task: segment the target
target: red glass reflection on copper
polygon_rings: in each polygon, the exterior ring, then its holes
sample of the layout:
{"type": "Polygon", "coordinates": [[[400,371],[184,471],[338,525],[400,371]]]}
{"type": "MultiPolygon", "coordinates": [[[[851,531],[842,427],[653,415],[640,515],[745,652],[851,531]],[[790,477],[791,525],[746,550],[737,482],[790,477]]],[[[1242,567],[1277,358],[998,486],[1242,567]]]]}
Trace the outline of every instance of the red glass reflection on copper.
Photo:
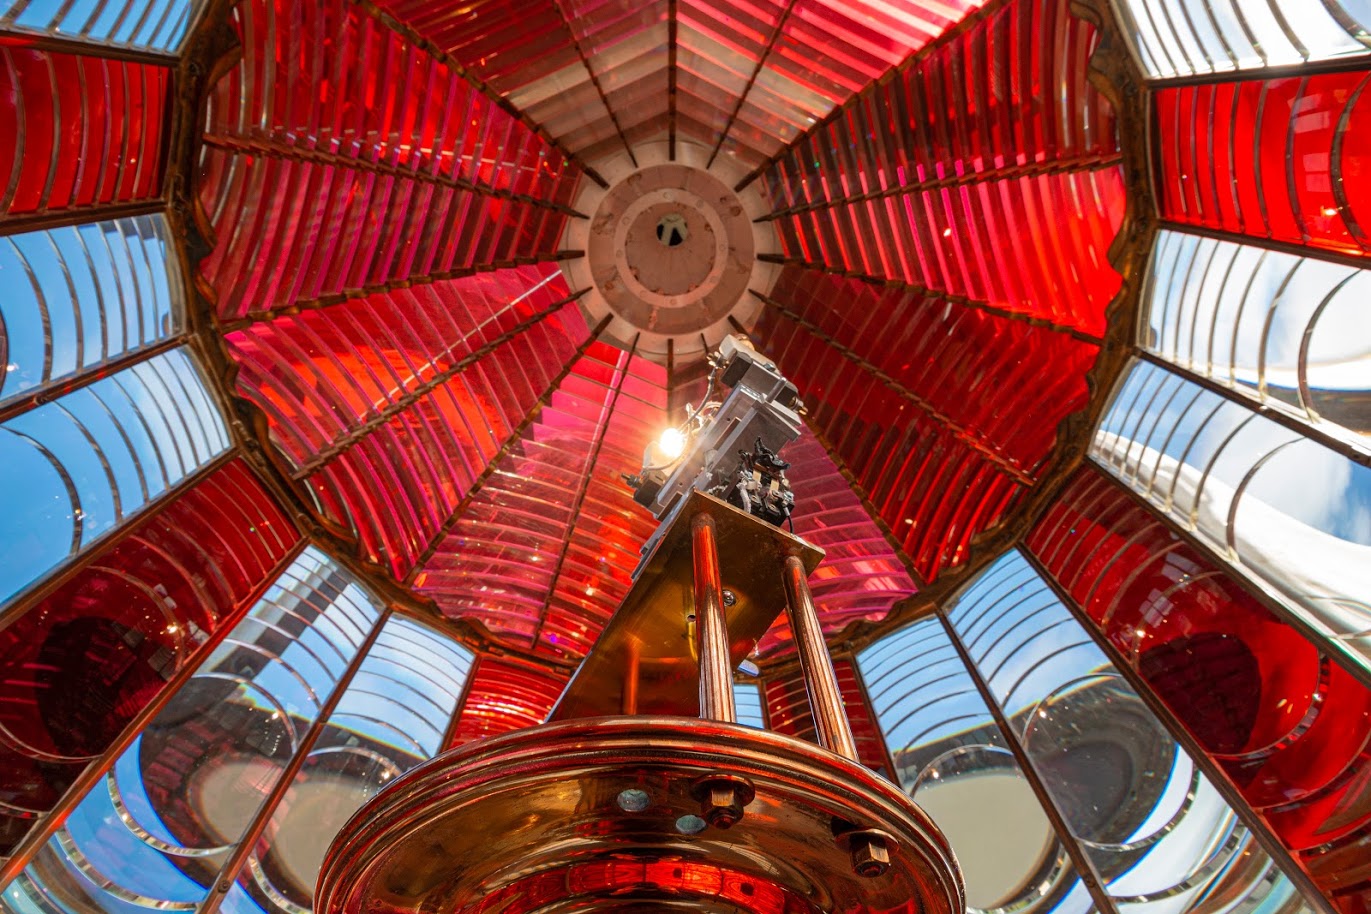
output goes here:
{"type": "Polygon", "coordinates": [[[468,682],[466,693],[448,748],[543,723],[565,686],[568,675],[530,664],[482,656],[468,682]]]}

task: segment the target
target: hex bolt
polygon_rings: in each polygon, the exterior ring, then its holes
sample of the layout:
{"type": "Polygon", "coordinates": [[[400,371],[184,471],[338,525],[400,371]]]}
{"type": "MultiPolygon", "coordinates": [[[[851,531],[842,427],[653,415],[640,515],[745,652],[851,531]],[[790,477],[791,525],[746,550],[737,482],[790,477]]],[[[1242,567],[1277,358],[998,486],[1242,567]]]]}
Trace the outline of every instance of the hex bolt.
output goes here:
{"type": "Polygon", "coordinates": [[[700,816],[714,828],[728,829],[742,819],[746,806],[755,798],[755,790],[746,779],[727,775],[705,777],[695,783],[693,793],[700,802],[700,816]]]}
{"type": "Polygon", "coordinates": [[[865,878],[876,878],[887,872],[891,864],[890,850],[887,841],[879,835],[866,833],[859,833],[851,837],[850,852],[853,870],[858,875],[865,878]]]}

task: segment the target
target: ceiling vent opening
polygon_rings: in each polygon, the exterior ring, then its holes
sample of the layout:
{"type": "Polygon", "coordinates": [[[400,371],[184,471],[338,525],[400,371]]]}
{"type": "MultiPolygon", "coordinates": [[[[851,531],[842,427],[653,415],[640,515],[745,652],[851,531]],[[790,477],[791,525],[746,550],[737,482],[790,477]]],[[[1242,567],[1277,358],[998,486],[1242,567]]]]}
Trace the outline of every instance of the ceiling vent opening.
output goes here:
{"type": "Polygon", "coordinates": [[[664,245],[668,247],[675,247],[681,244],[688,238],[689,230],[684,215],[676,213],[670,213],[663,216],[658,222],[656,228],[656,237],[664,245]]]}

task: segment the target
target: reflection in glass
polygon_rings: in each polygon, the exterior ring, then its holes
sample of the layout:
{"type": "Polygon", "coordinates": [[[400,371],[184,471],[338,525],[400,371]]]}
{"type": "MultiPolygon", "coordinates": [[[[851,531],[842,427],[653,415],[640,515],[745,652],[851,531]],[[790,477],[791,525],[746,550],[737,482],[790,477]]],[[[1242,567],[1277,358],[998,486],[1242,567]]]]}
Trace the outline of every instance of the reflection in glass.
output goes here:
{"type": "Polygon", "coordinates": [[[972,910],[990,912],[1058,911],[1084,914],[1092,905],[1031,786],[1020,769],[941,625],[935,619],[925,619],[882,639],[856,657],[880,728],[890,749],[900,783],[943,829],[953,844],[966,880],[968,904],[972,910]]]}
{"type": "Polygon", "coordinates": [[[172,52],[177,50],[204,4],[204,0],[116,0],[109,2],[42,0],[0,0],[0,19],[7,29],[42,32],[63,38],[151,51],[172,52]]]}
{"type": "Polygon", "coordinates": [[[1163,229],[1158,236],[1144,286],[1144,328],[1139,344],[1176,365],[1217,382],[1260,403],[1278,410],[1371,453],[1371,418],[1364,405],[1371,387],[1371,339],[1365,332],[1365,303],[1371,300],[1371,271],[1293,254],[1163,229]]]}
{"type": "Polygon", "coordinates": [[[231,443],[220,413],[189,350],[182,348],[162,353],[21,414],[0,425],[0,465],[24,485],[6,486],[0,501],[0,599],[6,601],[45,572],[67,560],[226,450],[231,443]]]}
{"type": "Polygon", "coordinates": [[[21,912],[65,911],[66,899],[79,899],[77,906],[122,913],[128,902],[143,908],[192,909],[203,898],[245,828],[295,752],[380,613],[377,605],[353,578],[312,547],[303,552],[119,758],[6,893],[5,901],[21,912]]]}
{"type": "Polygon", "coordinates": [[[1200,539],[1320,631],[1341,643],[1358,663],[1371,666],[1371,543],[1371,467],[1358,464],[1224,397],[1155,365],[1135,361],[1121,380],[1093,440],[1091,457],[1200,539]]]}
{"type": "Polygon", "coordinates": [[[155,214],[0,237],[0,276],[9,277],[0,306],[0,325],[3,329],[5,362],[0,365],[0,405],[24,393],[31,395],[175,335],[181,330],[184,294],[178,263],[170,248],[165,218],[155,214]]]}
{"type": "Polygon", "coordinates": [[[738,723],[766,730],[765,714],[763,709],[761,689],[756,682],[735,682],[733,688],[738,723]]]}
{"type": "Polygon", "coordinates": [[[1363,851],[1371,820],[1371,799],[1363,788],[1368,763],[1364,752],[1371,734],[1371,690],[1324,653],[1324,646],[1306,637],[1177,536],[1166,524],[1100,471],[1084,466],[1026,540],[1036,559],[1056,581],[1181,724],[1327,896],[1353,899],[1371,871],[1371,859],[1363,851]]]}
{"type": "Polygon", "coordinates": [[[1371,11],[1362,0],[1323,0],[1314,4],[1305,0],[1114,0],[1114,9],[1134,51],[1148,76],[1161,78],[1252,69],[1363,54],[1371,47],[1371,11]]]}
{"type": "Polygon", "coordinates": [[[391,616],[349,685],[276,811],[225,902],[224,910],[234,912],[271,911],[298,914],[310,912],[314,888],[328,845],[353,813],[401,773],[438,753],[475,657],[468,649],[416,620],[391,616]]]}
{"type": "Polygon", "coordinates": [[[1179,913],[1200,907],[1211,893],[1239,891],[1253,901],[1288,898],[1294,890],[1285,879],[1267,880],[1272,864],[1229,806],[1018,551],[1005,554],[947,604],[947,616],[1002,709],[1062,817],[1121,908],[1179,913]],[[1241,856],[1264,861],[1256,870],[1237,867],[1241,856]]]}

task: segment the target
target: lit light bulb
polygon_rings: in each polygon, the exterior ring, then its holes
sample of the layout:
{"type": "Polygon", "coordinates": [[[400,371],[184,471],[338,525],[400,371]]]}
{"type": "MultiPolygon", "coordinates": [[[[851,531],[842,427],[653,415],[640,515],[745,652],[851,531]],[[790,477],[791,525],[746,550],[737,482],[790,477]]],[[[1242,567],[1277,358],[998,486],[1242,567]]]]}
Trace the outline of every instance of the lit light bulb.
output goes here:
{"type": "Polygon", "coordinates": [[[657,444],[658,449],[667,459],[674,460],[683,454],[687,441],[685,434],[678,428],[668,428],[662,432],[657,444]]]}

